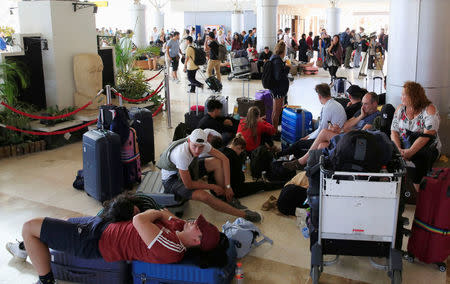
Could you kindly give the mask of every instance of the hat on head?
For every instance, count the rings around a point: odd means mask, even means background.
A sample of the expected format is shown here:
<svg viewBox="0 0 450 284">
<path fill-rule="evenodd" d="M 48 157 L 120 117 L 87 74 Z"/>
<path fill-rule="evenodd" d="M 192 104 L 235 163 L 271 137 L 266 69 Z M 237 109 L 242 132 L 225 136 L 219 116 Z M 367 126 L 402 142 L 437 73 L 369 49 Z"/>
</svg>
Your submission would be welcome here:
<svg viewBox="0 0 450 284">
<path fill-rule="evenodd" d="M 207 134 L 201 129 L 195 129 L 189 136 L 189 141 L 192 143 L 202 145 L 206 145 L 207 141 Z"/>
<path fill-rule="evenodd" d="M 216 226 L 210 223 L 200 214 L 198 218 L 196 219 L 196 223 L 202 233 L 202 239 L 200 245 L 200 249 L 204 251 L 208 251 L 214 249 L 218 244 L 220 240 L 220 233 Z"/>
<path fill-rule="evenodd" d="M 351 85 L 347 90 L 346 92 L 350 95 L 355 99 L 361 99 L 365 94 L 362 88 L 361 88 L 357 85 Z"/>
</svg>

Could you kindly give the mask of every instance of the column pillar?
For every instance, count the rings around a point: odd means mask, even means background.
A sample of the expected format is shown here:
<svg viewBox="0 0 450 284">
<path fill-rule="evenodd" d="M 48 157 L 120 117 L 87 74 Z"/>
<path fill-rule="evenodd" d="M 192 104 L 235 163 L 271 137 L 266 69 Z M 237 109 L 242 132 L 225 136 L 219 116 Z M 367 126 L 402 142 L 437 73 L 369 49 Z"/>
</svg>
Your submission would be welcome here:
<svg viewBox="0 0 450 284">
<path fill-rule="evenodd" d="M 160 8 L 153 8 L 152 11 L 151 16 L 152 14 L 152 23 L 151 27 L 157 27 L 159 32 L 161 28 L 164 28 L 164 15 Z"/>
<path fill-rule="evenodd" d="M 390 23 L 388 52 L 389 50 L 387 89 L 387 102 L 396 106 L 400 104 L 402 87 L 405 81 L 414 81 L 419 83 L 424 87 L 427 96 L 440 111 L 441 122 L 439 134 L 443 143 L 443 153 L 450 153 L 450 120 L 449 116 L 450 106 L 450 55 L 448 51 L 450 44 L 450 22 L 448 18 L 450 11 L 450 0 L 397 0 L 390 3 Z"/>
<path fill-rule="evenodd" d="M 145 14 L 146 6 L 141 4 L 133 4 L 131 8 L 131 21 L 130 26 L 131 28 L 134 32 L 132 40 L 138 48 L 142 48 L 148 45 L 150 39 L 146 32 L 146 23 Z"/>
<path fill-rule="evenodd" d="M 341 9 L 336 7 L 331 7 L 326 9 L 326 27 L 327 33 L 331 36 L 337 34 L 341 31 L 340 28 L 340 21 Z"/>
<path fill-rule="evenodd" d="M 236 33 L 240 34 L 244 29 L 244 15 L 243 11 L 232 11 L 231 18 L 231 28 L 232 34 Z"/>
<path fill-rule="evenodd" d="M 261 52 L 265 46 L 269 46 L 269 48 L 273 51 L 277 40 L 276 36 L 277 32 L 277 14 L 278 0 L 257 0 L 257 48 L 258 52 Z"/>
</svg>

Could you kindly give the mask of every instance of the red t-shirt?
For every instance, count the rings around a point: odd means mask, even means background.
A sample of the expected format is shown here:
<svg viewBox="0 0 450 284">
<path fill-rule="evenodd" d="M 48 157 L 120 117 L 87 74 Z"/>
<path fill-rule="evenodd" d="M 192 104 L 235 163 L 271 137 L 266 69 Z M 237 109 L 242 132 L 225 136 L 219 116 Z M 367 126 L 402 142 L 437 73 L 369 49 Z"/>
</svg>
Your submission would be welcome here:
<svg viewBox="0 0 450 284">
<path fill-rule="evenodd" d="M 256 141 L 254 138 L 250 129 L 245 129 L 245 119 L 241 119 L 240 123 L 239 124 L 237 132 L 242 134 L 246 142 L 246 150 L 248 151 L 252 151 L 258 147 L 261 143 L 261 135 L 263 134 L 274 135 L 276 131 L 274 127 L 269 123 L 265 121 L 259 121 L 257 125 L 257 132 Z"/>
<path fill-rule="evenodd" d="M 311 49 L 313 45 L 313 40 L 309 35 L 306 40 L 306 42 L 309 48 Z"/>
<path fill-rule="evenodd" d="M 149 246 L 144 243 L 131 221 L 113 223 L 109 224 L 102 234 L 99 243 L 100 253 L 106 261 L 111 262 L 125 260 L 129 261 L 136 260 L 152 263 L 175 263 L 181 261 L 186 251 L 186 249 L 179 239 L 175 232 L 182 231 L 185 221 L 174 218 L 166 222 L 157 220 L 155 224 L 160 228 L 160 232 Z"/>
</svg>

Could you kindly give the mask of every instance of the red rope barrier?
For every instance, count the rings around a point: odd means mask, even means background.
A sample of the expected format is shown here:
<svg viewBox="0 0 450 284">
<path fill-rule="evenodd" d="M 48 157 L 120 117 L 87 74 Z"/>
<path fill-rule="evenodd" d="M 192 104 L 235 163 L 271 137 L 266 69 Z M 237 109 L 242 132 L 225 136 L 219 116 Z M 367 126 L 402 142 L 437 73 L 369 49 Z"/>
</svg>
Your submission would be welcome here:
<svg viewBox="0 0 450 284">
<path fill-rule="evenodd" d="M 144 82 L 147 82 L 153 79 L 159 75 L 163 70 L 162 68 L 157 74 L 150 78 L 144 80 Z"/>
<path fill-rule="evenodd" d="M 139 99 L 132 99 L 125 97 L 120 93 L 119 92 L 115 92 L 115 94 L 121 97 L 126 101 L 133 102 L 138 102 L 145 101 L 149 99 L 153 96 L 158 93 L 162 90 L 162 86 L 164 81 L 161 81 L 160 85 L 157 88 L 154 92 L 143 98 Z"/>
<path fill-rule="evenodd" d="M 3 102 L 1 102 L 1 106 L 2 105 L 14 112 L 22 115 L 28 117 L 35 119 L 53 120 L 65 118 L 73 115 L 86 108 L 91 104 L 92 104 L 92 101 L 91 101 L 86 104 L 78 109 L 66 114 L 55 116 L 40 116 L 27 113 L 24 112 L 16 109 L 10 106 Z"/>
<path fill-rule="evenodd" d="M 94 120 L 73 128 L 58 131 L 50 132 L 32 131 L 20 129 L 13 126 L 6 125 L 5 128 L 16 131 L 32 135 L 39 135 L 44 136 L 57 135 L 64 134 L 70 132 L 74 132 L 78 130 L 82 129 L 93 124 L 97 122 L 97 119 Z"/>
<path fill-rule="evenodd" d="M 152 117 L 155 117 L 161 110 L 164 104 L 165 103 L 161 103 L 161 104 L 158 108 L 152 115 Z"/>
</svg>

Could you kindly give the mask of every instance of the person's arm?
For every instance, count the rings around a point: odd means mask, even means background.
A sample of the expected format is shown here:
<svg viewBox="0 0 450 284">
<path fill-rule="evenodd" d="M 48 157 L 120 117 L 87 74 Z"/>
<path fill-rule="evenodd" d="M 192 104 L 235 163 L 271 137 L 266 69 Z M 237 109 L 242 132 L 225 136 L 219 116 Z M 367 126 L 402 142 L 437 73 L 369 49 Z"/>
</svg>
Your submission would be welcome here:
<svg viewBox="0 0 450 284">
<path fill-rule="evenodd" d="M 141 238 L 148 247 L 158 235 L 160 232 L 160 228 L 153 223 L 157 220 L 163 218 L 164 214 L 160 211 L 152 209 L 147 210 L 134 216 L 132 221 L 133 225 Z"/>
<path fill-rule="evenodd" d="M 276 133 L 276 129 L 272 126 L 273 125 L 260 118 L 260 123 L 258 123 L 258 127 L 260 128 L 261 132 L 261 133 L 265 133 L 271 136 L 275 134 Z"/>
<path fill-rule="evenodd" d="M 170 54 L 169 53 L 170 47 L 168 42 L 166 45 L 166 57 L 169 58 L 170 58 Z"/>
<path fill-rule="evenodd" d="M 353 129 L 353 127 L 361 121 L 366 115 L 363 108 L 361 106 L 361 112 L 359 116 L 355 117 L 353 117 L 345 122 L 343 126 L 343 130 L 344 132 L 348 132 Z"/>
<path fill-rule="evenodd" d="M 221 152 L 216 149 L 212 148 L 210 152 L 208 152 L 208 154 L 220 160 L 222 164 L 223 174 L 224 172 L 224 177 L 225 189 L 224 187 L 226 197 L 228 201 L 230 201 L 234 195 L 230 182 L 230 166 L 229 159 Z"/>
<path fill-rule="evenodd" d="M 400 151 L 401 150 L 402 150 L 400 139 L 400 137 L 399 132 L 395 131 L 396 130 L 391 130 L 391 139 Z"/>
<path fill-rule="evenodd" d="M 398 123 L 399 123 L 399 115 L 401 111 L 402 105 L 399 105 L 394 113 L 394 114 L 391 125 L 391 139 L 400 151 L 402 148 L 400 138 Z"/>
<path fill-rule="evenodd" d="M 182 170 L 178 169 L 179 173 L 181 180 L 182 180 L 185 187 L 190 190 L 201 189 L 207 189 L 211 190 L 215 192 L 219 195 L 223 195 L 223 190 L 220 186 L 213 184 L 209 184 L 204 182 L 192 180 L 189 170 Z"/>
</svg>

